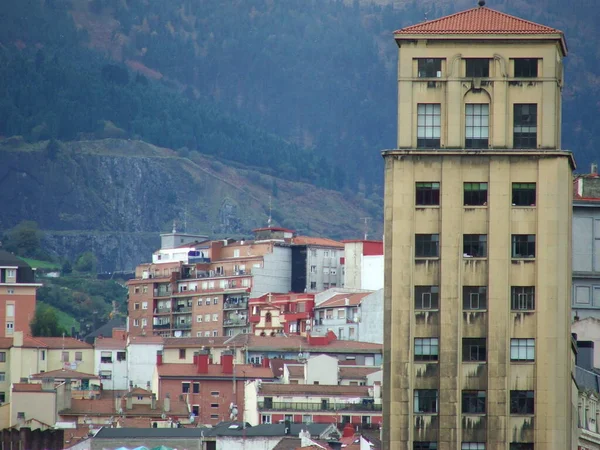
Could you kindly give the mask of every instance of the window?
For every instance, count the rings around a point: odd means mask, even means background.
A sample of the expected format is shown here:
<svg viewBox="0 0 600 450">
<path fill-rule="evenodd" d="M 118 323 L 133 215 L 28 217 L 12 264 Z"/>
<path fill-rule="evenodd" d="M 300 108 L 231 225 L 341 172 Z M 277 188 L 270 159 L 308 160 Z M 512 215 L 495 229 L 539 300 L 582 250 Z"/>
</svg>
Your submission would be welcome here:
<svg viewBox="0 0 600 450">
<path fill-rule="evenodd" d="M 513 311 L 518 310 L 535 310 L 535 286 L 511 286 L 511 308 Z"/>
<path fill-rule="evenodd" d="M 510 445 L 509 450 L 534 450 L 534 444 L 532 443 L 510 443 Z"/>
<path fill-rule="evenodd" d="M 485 58 L 470 58 L 466 60 L 466 78 L 485 78 L 489 77 L 489 59 Z"/>
<path fill-rule="evenodd" d="M 537 144 L 537 104 L 514 104 L 514 115 L 513 144 L 514 148 L 536 148 Z"/>
<path fill-rule="evenodd" d="M 201 306 L 200 307 L 203 305 L 203 299 L 201 298 L 200 297 L 197 301 L 197 306 Z"/>
<path fill-rule="evenodd" d="M 485 450 L 485 443 L 467 442 L 463 442 L 461 446 L 461 450 Z"/>
<path fill-rule="evenodd" d="M 466 362 L 473 361 L 479 361 L 481 362 L 486 361 L 486 338 L 463 338 L 462 346 L 462 350 L 463 354 L 462 360 Z"/>
<path fill-rule="evenodd" d="M 81 362 L 82 360 L 82 352 L 80 351 L 76 351 L 75 354 L 75 361 L 77 361 Z"/>
<path fill-rule="evenodd" d="M 463 286 L 463 310 L 485 310 L 487 307 L 487 287 L 483 286 Z"/>
<path fill-rule="evenodd" d="M 186 359 L 186 349 L 179 349 L 179 359 Z"/>
<path fill-rule="evenodd" d="M 0 382 L 5 382 L 6 380 L 6 373 L 4 372 L 0 372 Z"/>
<path fill-rule="evenodd" d="M 440 193 L 440 182 L 416 182 L 416 205 L 439 205 Z"/>
<path fill-rule="evenodd" d="M 463 235 L 463 257 L 477 257 L 482 258 L 487 256 L 487 235 Z"/>
<path fill-rule="evenodd" d="M 439 234 L 415 234 L 415 257 L 439 257 Z"/>
<path fill-rule="evenodd" d="M 205 303 L 206 307 L 207 306 L 211 304 L 211 302 L 210 298 L 206 298 Z"/>
<path fill-rule="evenodd" d="M 485 414 L 486 410 L 486 391 L 462 391 L 462 414 Z"/>
<path fill-rule="evenodd" d="M 269 424 L 273 423 L 271 421 L 272 418 L 270 414 L 264 414 L 262 415 L 261 416 L 261 423 L 264 424 Z"/>
<path fill-rule="evenodd" d="M 133 326 L 135 327 L 139 327 L 139 319 L 134 319 L 133 322 Z"/>
<path fill-rule="evenodd" d="M 311 281 L 310 285 L 310 289 L 313 290 L 317 289 L 316 288 L 316 283 L 315 281 Z"/>
<path fill-rule="evenodd" d="M 415 350 L 414 357 L 415 361 L 437 361 L 439 352 L 439 345 L 438 338 L 415 338 Z"/>
<path fill-rule="evenodd" d="M 205 322 L 210 322 L 211 320 L 211 314 L 205 314 L 204 319 Z"/>
<path fill-rule="evenodd" d="M 6 352 L 2 351 L 1 353 L 0 351 L 0 362 L 6 362 Z"/>
<path fill-rule="evenodd" d="M 417 148 L 440 148 L 441 124 L 441 104 L 418 104 L 417 111 Z"/>
<path fill-rule="evenodd" d="M 415 286 L 415 310 L 421 310 L 438 309 L 439 303 L 439 286 Z"/>
<path fill-rule="evenodd" d="M 140 293 L 140 289 L 139 286 L 134 288 L 134 292 L 135 294 L 139 294 Z"/>
<path fill-rule="evenodd" d="M 6 325 L 6 330 L 7 334 L 12 334 L 14 330 L 14 322 L 7 322 Z"/>
<path fill-rule="evenodd" d="M 112 352 L 110 351 L 102 351 L 101 354 L 101 358 L 100 362 L 103 363 L 112 363 Z"/>
<path fill-rule="evenodd" d="M 438 449 L 437 442 L 415 442 L 417 441 L 413 442 L 413 450 L 436 450 Z"/>
<path fill-rule="evenodd" d="M 6 317 L 14 317 L 15 313 L 15 307 L 14 303 L 7 303 L 6 306 Z"/>
<path fill-rule="evenodd" d="M 215 322 L 219 320 L 218 315 L 218 313 L 214 313 L 212 316 L 212 321 L 216 321 Z"/>
<path fill-rule="evenodd" d="M 218 420 L 219 418 L 218 414 L 211 414 L 211 417 L 210 415 L 211 420 Z"/>
<path fill-rule="evenodd" d="M 536 183 L 512 183 L 512 206 L 535 206 L 536 202 Z"/>
<path fill-rule="evenodd" d="M 108 370 L 100 370 L 99 373 L 100 379 L 107 380 L 111 380 L 112 378 L 112 371 Z"/>
<path fill-rule="evenodd" d="M 218 337 L 218 330 L 213 330 L 213 337 Z"/>
<path fill-rule="evenodd" d="M 514 78 L 534 78 L 538 76 L 538 59 L 532 58 L 514 58 Z"/>
<path fill-rule="evenodd" d="M 328 309 L 327 311 L 326 309 L 325 315 L 326 319 L 333 319 L 333 311 L 332 309 Z"/>
<path fill-rule="evenodd" d="M 194 394 L 198 394 L 200 391 L 200 383 L 198 382 L 194 382 L 193 385 L 193 392 Z"/>
<path fill-rule="evenodd" d="M 517 339 L 513 338 L 511 341 L 511 361 L 535 361 L 535 339 Z"/>
<path fill-rule="evenodd" d="M 142 302 L 142 308 L 143 310 L 147 310 L 148 308 L 148 302 Z"/>
<path fill-rule="evenodd" d="M 510 414 L 534 414 L 534 391 L 512 390 L 510 393 Z"/>
<path fill-rule="evenodd" d="M 219 397 L 220 393 L 219 391 L 211 391 L 211 396 L 215 397 Z"/>
<path fill-rule="evenodd" d="M 213 299 L 213 303 L 214 305 L 218 305 L 218 299 L 219 301 L 218 297 L 214 297 Z"/>
<path fill-rule="evenodd" d="M 190 391 L 190 383 L 188 382 L 182 382 L 182 393 L 189 393 Z"/>
<path fill-rule="evenodd" d="M 141 323 L 142 327 L 146 327 L 147 325 L 147 319 L 145 318 L 144 317 L 141 321 Z"/>
<path fill-rule="evenodd" d="M 464 185 L 464 206 L 482 206 L 487 205 L 488 189 L 488 183 L 472 182 L 465 182 Z"/>
<path fill-rule="evenodd" d="M 417 60 L 418 74 L 418 78 L 439 78 L 442 76 L 441 67 L 442 63 L 442 59 L 438 58 L 421 58 Z"/>
<path fill-rule="evenodd" d="M 7 288 L 7 294 L 14 294 L 15 290 L 14 292 L 14 288 Z"/>
<path fill-rule="evenodd" d="M 202 323 L 203 319 L 203 316 L 201 315 L 197 315 L 196 320 L 197 318 L 197 323 Z"/>
<path fill-rule="evenodd" d="M 25 412 L 17 412 L 17 419 L 25 419 Z"/>
<path fill-rule="evenodd" d="M 69 362 L 69 353 L 68 351 L 64 351 L 63 353 L 62 351 L 61 360 L 63 362 Z"/>
<path fill-rule="evenodd" d="M 317 270 L 316 265 L 311 265 L 310 268 L 310 273 L 316 273 Z"/>
<path fill-rule="evenodd" d="M 193 405 L 192 408 L 192 412 L 194 416 L 198 417 L 199 415 L 200 410 L 200 406 L 198 405 Z"/>
<path fill-rule="evenodd" d="M 126 352 L 124 351 L 118 351 L 117 354 L 117 361 L 126 361 Z"/>
<path fill-rule="evenodd" d="M 0 392 L 0 403 L 5 403 L 6 399 L 6 395 L 5 392 Z"/>
<path fill-rule="evenodd" d="M 338 309 L 337 312 L 337 318 L 340 319 L 345 319 L 346 317 L 346 313 L 345 309 Z"/>
<path fill-rule="evenodd" d="M 46 352 L 45 350 L 41 350 L 40 353 L 40 360 L 44 361 L 46 358 Z"/>
<path fill-rule="evenodd" d="M 466 104 L 465 111 L 465 147 L 469 149 L 483 149 L 488 148 L 489 136 L 489 104 Z"/>
<path fill-rule="evenodd" d="M 438 413 L 438 390 L 420 389 L 416 389 L 414 392 L 414 413 Z"/>
<path fill-rule="evenodd" d="M 535 235 L 512 235 L 512 258 L 535 258 Z"/>
</svg>

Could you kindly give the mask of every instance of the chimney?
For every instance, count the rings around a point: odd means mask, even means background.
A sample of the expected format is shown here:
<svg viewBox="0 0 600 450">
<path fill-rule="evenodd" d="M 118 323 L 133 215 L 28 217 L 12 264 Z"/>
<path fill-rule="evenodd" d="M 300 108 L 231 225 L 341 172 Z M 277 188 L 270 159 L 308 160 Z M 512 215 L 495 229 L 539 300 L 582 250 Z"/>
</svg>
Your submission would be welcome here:
<svg viewBox="0 0 600 450">
<path fill-rule="evenodd" d="M 576 365 L 587 370 L 593 370 L 594 366 L 594 341 L 577 341 L 577 346 Z"/>
<path fill-rule="evenodd" d="M 42 391 L 50 391 L 54 390 L 54 379 L 52 378 L 43 378 L 42 381 Z M 68 384 L 70 384 L 70 380 L 68 380 Z M 66 386 L 65 384 L 65 388 L 66 390 Z"/>
<path fill-rule="evenodd" d="M 598 175 L 598 165 L 596 162 L 592 162 L 591 167 L 591 175 L 597 177 Z"/>
<path fill-rule="evenodd" d="M 301 447 L 308 447 L 313 445 L 315 443 L 311 440 L 311 436 L 310 431 L 302 429 L 299 434 L 299 438 L 301 439 Z"/>
<path fill-rule="evenodd" d="M 348 422 L 344 427 L 342 433 L 342 437 L 344 437 L 345 438 L 354 436 L 355 433 L 354 428 L 350 422 Z"/>
<path fill-rule="evenodd" d="M 156 364 L 157 366 L 161 366 L 163 363 L 163 353 L 160 349 L 159 351 L 158 349 L 156 359 Z"/>
<path fill-rule="evenodd" d="M 155 410 L 156 408 L 156 395 L 154 394 L 152 394 L 151 401 L 151 410 Z"/>
<path fill-rule="evenodd" d="M 209 360 L 209 351 L 207 350 L 203 350 L 199 352 L 198 351 L 197 363 L 196 365 L 198 374 L 207 374 L 208 372 Z"/>
<path fill-rule="evenodd" d="M 222 373 L 225 374 L 233 374 L 233 352 L 229 350 L 222 352 L 221 359 Z"/>
<path fill-rule="evenodd" d="M 121 397 L 117 395 L 115 398 L 115 412 L 118 414 L 122 406 L 122 399 Z"/>
<path fill-rule="evenodd" d="M 128 394 L 126 397 L 126 408 L 127 410 L 131 410 L 133 407 L 133 398 L 131 394 Z"/>
<path fill-rule="evenodd" d="M 379 381 L 375 381 L 373 387 L 373 398 L 376 399 L 381 398 L 381 384 Z"/>
<path fill-rule="evenodd" d="M 262 360 L 262 367 L 265 368 L 269 368 L 270 366 L 270 362 L 269 358 L 265 357 Z"/>
<path fill-rule="evenodd" d="M 165 413 L 169 413 L 170 411 L 170 395 L 171 394 L 167 393 L 164 400 L 163 407 Z"/>
</svg>

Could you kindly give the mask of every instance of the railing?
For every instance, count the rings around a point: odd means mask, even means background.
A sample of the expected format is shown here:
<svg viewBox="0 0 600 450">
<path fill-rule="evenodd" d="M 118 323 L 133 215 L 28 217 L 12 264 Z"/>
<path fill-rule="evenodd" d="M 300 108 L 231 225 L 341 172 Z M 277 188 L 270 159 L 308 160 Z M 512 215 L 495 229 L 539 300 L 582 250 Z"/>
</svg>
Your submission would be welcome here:
<svg viewBox="0 0 600 450">
<path fill-rule="evenodd" d="M 248 302 L 247 300 L 245 301 L 232 302 L 228 301 L 224 302 L 224 308 L 225 310 L 232 309 L 247 309 L 248 307 Z"/>
<path fill-rule="evenodd" d="M 171 327 L 171 323 L 165 323 L 161 324 L 153 324 L 153 329 L 168 329 Z"/>
<path fill-rule="evenodd" d="M 324 403 L 302 402 L 270 402 L 258 401 L 258 409 L 262 410 L 283 411 L 382 411 L 382 405 L 370 402 L 352 403 L 338 403 L 330 402 Z"/>
<path fill-rule="evenodd" d="M 188 259 L 189 263 L 210 263 L 211 261 L 211 259 L 210 258 L 195 256 L 189 256 Z"/>
<path fill-rule="evenodd" d="M 162 314 L 169 313 L 171 312 L 171 308 L 166 308 L 162 307 L 164 308 L 155 308 L 154 310 L 154 314 Z"/>
<path fill-rule="evenodd" d="M 241 318 L 239 319 L 225 319 L 223 323 L 224 328 L 225 327 L 230 326 L 244 326 L 248 324 L 248 319 L 246 318 Z"/>
<path fill-rule="evenodd" d="M 171 296 L 172 292 L 172 291 L 169 290 L 169 291 L 158 289 L 154 289 L 154 297 L 167 297 Z"/>
<path fill-rule="evenodd" d="M 177 314 L 178 313 L 189 313 L 192 311 L 192 307 L 190 306 L 175 306 L 173 309 L 173 313 Z"/>
<path fill-rule="evenodd" d="M 175 323 L 173 327 L 175 329 L 191 329 L 192 324 L 191 322 L 187 322 L 185 323 Z"/>
</svg>

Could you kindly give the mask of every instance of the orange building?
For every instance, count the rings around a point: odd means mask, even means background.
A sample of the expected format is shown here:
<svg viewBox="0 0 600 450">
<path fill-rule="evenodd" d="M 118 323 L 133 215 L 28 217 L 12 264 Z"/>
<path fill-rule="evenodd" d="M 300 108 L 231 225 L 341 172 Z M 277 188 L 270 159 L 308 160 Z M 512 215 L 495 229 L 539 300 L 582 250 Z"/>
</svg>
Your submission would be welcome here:
<svg viewBox="0 0 600 450">
<path fill-rule="evenodd" d="M 35 314 L 36 304 L 36 290 L 41 284 L 35 282 L 35 274 L 33 269 L 23 260 L 6 251 L 0 250 L 0 337 L 11 337 L 15 331 L 21 331 L 25 334 L 30 334 L 30 323 Z"/>
</svg>

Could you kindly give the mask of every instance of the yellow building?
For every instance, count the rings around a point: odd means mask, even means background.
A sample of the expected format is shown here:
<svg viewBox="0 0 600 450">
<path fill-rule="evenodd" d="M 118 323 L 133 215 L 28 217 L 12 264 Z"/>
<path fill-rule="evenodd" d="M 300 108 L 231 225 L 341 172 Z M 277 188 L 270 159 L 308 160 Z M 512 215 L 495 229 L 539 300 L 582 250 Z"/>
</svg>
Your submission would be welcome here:
<svg viewBox="0 0 600 450">
<path fill-rule="evenodd" d="M 571 259 L 571 172 L 575 165 L 571 153 L 561 150 L 561 95 L 566 42 L 561 31 L 489 9 L 482 6 L 394 32 L 399 51 L 398 74 L 398 148 L 382 152 L 385 160 L 385 255 L 384 448 L 396 450 L 563 450 L 571 447 L 571 365 L 569 319 Z"/>
</svg>

